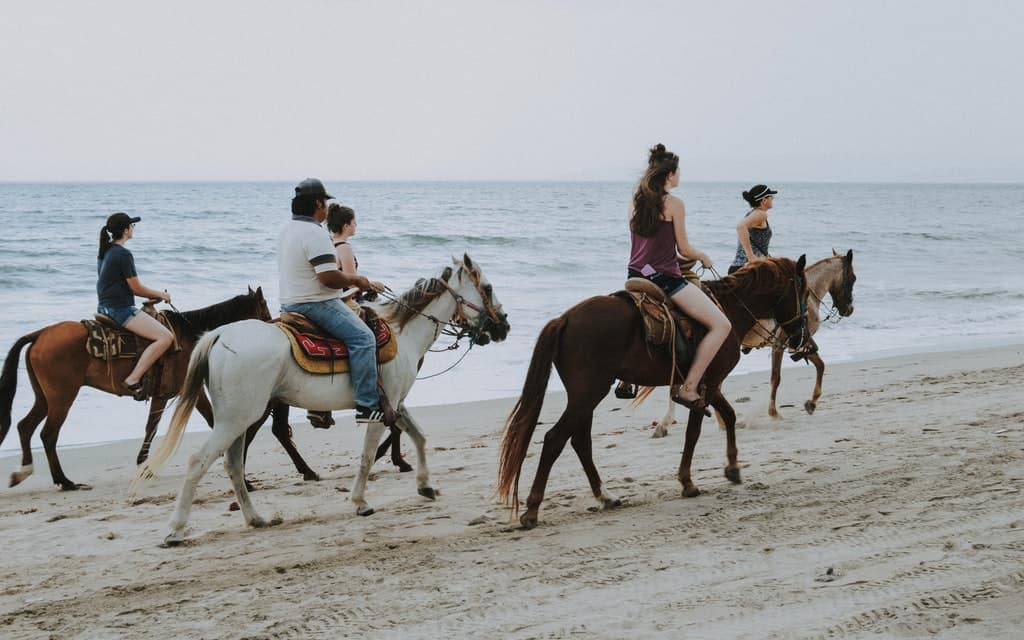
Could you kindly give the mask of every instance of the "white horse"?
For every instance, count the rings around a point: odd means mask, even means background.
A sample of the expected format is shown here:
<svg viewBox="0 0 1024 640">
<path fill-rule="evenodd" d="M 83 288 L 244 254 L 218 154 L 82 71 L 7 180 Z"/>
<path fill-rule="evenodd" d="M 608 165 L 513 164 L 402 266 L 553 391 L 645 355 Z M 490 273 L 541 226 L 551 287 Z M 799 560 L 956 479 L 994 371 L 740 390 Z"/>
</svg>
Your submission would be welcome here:
<svg viewBox="0 0 1024 640">
<path fill-rule="evenodd" d="M 831 296 L 834 312 L 829 312 L 825 319 L 835 316 L 848 317 L 853 313 L 853 288 L 856 278 L 853 266 L 853 249 L 844 254 L 838 254 L 833 248 L 833 255 L 816 262 L 805 269 L 807 288 L 807 334 L 813 336 L 821 325 L 820 308 L 826 294 Z M 743 346 L 751 348 L 772 347 L 771 385 L 768 412 L 770 417 L 778 417 L 776 397 L 781 378 L 781 363 L 784 350 L 783 341 L 776 338 L 776 323 L 772 320 L 762 320 L 743 338 Z M 814 342 L 813 349 L 802 355 L 816 367 L 816 381 L 811 398 L 804 403 L 805 412 L 813 415 L 821 394 L 825 365 L 817 351 L 817 346 Z M 652 437 L 658 438 L 667 436 L 669 425 L 675 422 L 675 404 L 670 400 L 666 414 L 657 425 Z M 723 418 L 715 412 L 720 428 L 724 428 Z"/>
<path fill-rule="evenodd" d="M 255 512 L 244 482 L 245 432 L 250 425 L 261 419 L 270 401 L 321 411 L 351 409 L 356 405 L 348 374 L 314 375 L 303 371 L 293 360 L 288 339 L 279 328 L 261 321 L 236 322 L 205 334 L 193 352 L 180 399 L 166 437 L 147 462 L 140 467 L 131 489 L 133 493 L 160 469 L 178 447 L 188 419 L 206 383 L 214 414 L 213 433 L 198 452 L 189 457 L 185 478 L 169 522 L 168 545 L 182 543 L 197 483 L 221 453 L 246 523 L 256 528 L 268 524 Z M 508 320 L 484 275 L 466 254 L 461 261 L 453 259 L 454 267 L 445 267 L 439 277 L 418 281 L 415 287 L 393 301 L 377 306 L 378 314 L 390 324 L 399 345 L 396 358 L 380 366 L 380 375 L 385 392 L 400 415 L 397 426 L 409 434 L 417 450 L 417 493 L 433 500 L 435 493 L 429 481 L 423 432 L 403 403 L 416 378 L 418 364 L 443 330 L 455 328 L 459 337 L 468 336 L 475 345 L 504 340 L 509 330 Z M 375 451 L 386 427 L 383 423 L 367 424 L 361 463 L 351 498 L 361 516 L 374 513 L 363 498 Z"/>
</svg>

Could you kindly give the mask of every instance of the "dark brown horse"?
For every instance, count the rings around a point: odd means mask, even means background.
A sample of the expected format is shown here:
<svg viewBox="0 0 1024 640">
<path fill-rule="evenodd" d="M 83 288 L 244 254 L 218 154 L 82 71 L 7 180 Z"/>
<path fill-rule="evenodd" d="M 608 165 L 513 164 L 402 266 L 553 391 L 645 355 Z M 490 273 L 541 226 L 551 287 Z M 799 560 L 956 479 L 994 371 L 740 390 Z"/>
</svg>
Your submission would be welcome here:
<svg viewBox="0 0 1024 640">
<path fill-rule="evenodd" d="M 105 361 L 87 354 L 85 346 L 88 331 L 81 322 L 67 321 L 58 323 L 19 338 L 8 353 L 0 380 L 0 444 L 6 436 L 12 423 L 11 411 L 17 383 L 17 368 L 21 349 L 27 345 L 26 362 L 29 380 L 35 393 L 35 402 L 27 415 L 17 424 L 23 454 L 21 467 L 11 474 L 10 487 L 18 484 L 32 474 L 31 438 L 42 419 L 46 419 L 41 435 L 53 482 L 65 490 L 88 488 L 68 479 L 61 468 L 56 448 L 59 432 L 81 387 L 88 386 L 121 396 L 129 393 L 120 383 L 135 364 L 133 359 Z M 271 319 L 261 288 L 254 291 L 250 288 L 248 293 L 202 309 L 180 313 L 164 311 L 178 338 L 182 350 L 168 353 L 162 358 L 159 385 L 153 395 L 143 443 L 137 458 L 139 464 L 147 458 L 151 441 L 167 401 L 179 393 L 194 345 L 204 331 L 243 319 Z M 275 419 L 274 432 L 290 455 L 298 470 L 308 479 L 317 478 L 295 449 L 287 422 L 287 413 L 282 411 L 283 419 Z M 196 407 L 208 423 L 212 425 L 212 412 L 205 394 Z"/>
<path fill-rule="evenodd" d="M 536 525 L 550 469 L 570 438 L 596 499 L 604 509 L 622 504 L 605 490 L 592 457 L 591 431 L 594 408 L 607 394 L 615 378 L 650 387 L 670 384 L 672 363 L 669 351 L 647 347 L 643 333 L 641 317 L 634 304 L 615 296 L 596 296 L 581 302 L 544 326 L 536 344 L 522 393 L 507 421 L 500 454 L 498 494 L 518 512 L 518 485 L 523 463 L 538 419 L 553 363 L 567 391 L 567 407 L 555 425 L 546 433 L 535 479 L 520 522 L 527 529 Z M 792 348 L 802 347 L 806 333 L 805 281 L 804 276 L 805 256 L 796 261 L 783 258 L 766 259 L 723 279 L 704 283 L 732 323 L 732 332 L 713 359 L 704 377 L 704 399 L 726 420 L 727 452 L 726 478 L 735 483 L 741 482 L 735 437 L 735 413 L 722 394 L 721 385 L 740 359 L 740 341 L 760 318 L 773 318 L 790 337 Z M 691 478 L 691 463 L 704 415 L 701 410 L 690 410 L 679 474 L 683 496 L 694 497 L 700 493 Z"/>
</svg>

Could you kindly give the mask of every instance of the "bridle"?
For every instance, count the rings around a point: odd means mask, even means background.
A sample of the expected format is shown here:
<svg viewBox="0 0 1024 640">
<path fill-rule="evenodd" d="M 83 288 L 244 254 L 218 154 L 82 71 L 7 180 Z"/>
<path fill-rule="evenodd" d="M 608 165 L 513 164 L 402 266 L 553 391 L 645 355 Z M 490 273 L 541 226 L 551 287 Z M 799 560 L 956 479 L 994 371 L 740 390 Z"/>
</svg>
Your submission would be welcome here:
<svg viewBox="0 0 1024 640">
<path fill-rule="evenodd" d="M 760 323 L 761 318 L 754 314 L 739 296 L 730 290 L 728 291 L 732 296 L 749 315 L 755 321 L 752 329 L 762 334 L 760 337 L 774 348 L 784 349 L 789 348 L 798 351 L 806 346 L 809 337 L 807 333 L 807 309 L 805 297 L 800 295 L 801 288 L 805 290 L 805 276 L 801 273 L 790 279 L 793 285 L 796 304 L 795 314 L 787 320 L 783 321 L 776 320 L 775 325 L 770 331 L 765 330 Z M 800 327 L 799 331 L 800 341 L 798 347 L 789 347 L 788 344 L 792 336 L 786 335 L 782 328 L 798 318 L 800 319 Z M 780 304 L 787 293 L 783 292 L 772 307 L 773 309 Z M 721 281 L 723 277 L 712 267 L 708 270 Z M 738 341 L 742 343 L 743 336 L 737 336 Z"/>
</svg>

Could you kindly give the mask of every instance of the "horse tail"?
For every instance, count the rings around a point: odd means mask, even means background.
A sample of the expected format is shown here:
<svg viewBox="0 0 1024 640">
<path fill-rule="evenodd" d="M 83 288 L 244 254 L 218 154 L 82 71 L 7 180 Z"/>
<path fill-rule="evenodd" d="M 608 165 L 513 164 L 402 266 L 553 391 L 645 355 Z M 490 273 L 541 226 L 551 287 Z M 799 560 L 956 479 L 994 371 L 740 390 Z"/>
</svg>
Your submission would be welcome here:
<svg viewBox="0 0 1024 640">
<path fill-rule="evenodd" d="M 153 478 L 166 462 L 176 451 L 180 443 L 189 418 L 195 407 L 209 375 L 209 354 L 220 336 L 215 332 L 207 332 L 197 344 L 190 359 L 186 375 L 168 431 L 160 445 L 140 467 L 129 489 L 129 495 L 135 495 L 146 480 Z"/>
<path fill-rule="evenodd" d="M 558 351 L 562 331 L 566 323 L 562 317 L 549 321 L 538 337 L 520 398 L 515 405 L 506 423 L 499 460 L 498 496 L 517 513 L 518 509 L 518 486 L 522 464 L 539 417 L 549 379 L 554 358 Z"/>
<path fill-rule="evenodd" d="M 20 360 L 20 353 L 23 347 L 35 342 L 44 329 L 25 335 L 18 339 L 9 351 L 5 361 L 0 379 L 0 444 L 4 440 L 12 422 L 12 407 L 17 385 L 17 367 Z"/>
</svg>

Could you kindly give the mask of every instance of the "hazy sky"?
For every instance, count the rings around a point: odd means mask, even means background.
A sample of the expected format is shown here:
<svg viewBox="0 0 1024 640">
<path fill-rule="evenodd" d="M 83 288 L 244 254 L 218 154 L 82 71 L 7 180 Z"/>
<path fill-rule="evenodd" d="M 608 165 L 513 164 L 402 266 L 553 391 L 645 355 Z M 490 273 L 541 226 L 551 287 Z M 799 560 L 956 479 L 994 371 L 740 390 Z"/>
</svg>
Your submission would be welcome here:
<svg viewBox="0 0 1024 640">
<path fill-rule="evenodd" d="M 1024 181 L 1024 1 L 923 1 L 623 2 L 435 1 L 427 2 L 226 2 L 65 2 L 0 0 L 0 180 L 291 180 L 314 174 L 329 180 L 636 179 L 650 145 L 661 140 L 682 157 L 683 180 L 759 181 Z"/>
</svg>

